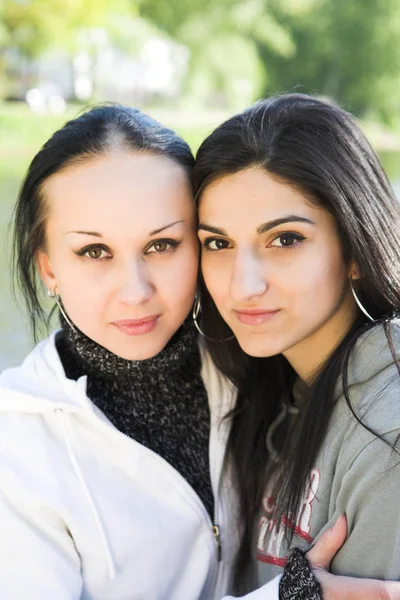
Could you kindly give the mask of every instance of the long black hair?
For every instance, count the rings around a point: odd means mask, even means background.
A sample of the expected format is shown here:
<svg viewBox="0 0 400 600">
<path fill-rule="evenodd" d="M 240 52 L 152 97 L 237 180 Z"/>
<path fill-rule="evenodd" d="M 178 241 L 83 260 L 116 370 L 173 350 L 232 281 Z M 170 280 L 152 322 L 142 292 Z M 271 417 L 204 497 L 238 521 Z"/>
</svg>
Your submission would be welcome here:
<svg viewBox="0 0 400 600">
<path fill-rule="evenodd" d="M 50 138 L 32 160 L 21 187 L 14 214 L 13 259 L 13 270 L 16 276 L 13 280 L 21 290 L 28 309 L 34 339 L 36 340 L 39 322 L 47 322 L 42 303 L 35 259 L 37 251 L 45 247 L 45 234 L 46 204 L 44 194 L 44 185 L 48 178 L 71 165 L 108 152 L 117 148 L 166 156 L 181 165 L 189 175 L 193 166 L 194 159 L 188 144 L 174 132 L 139 110 L 119 105 L 103 105 L 92 108 L 75 119 L 69 121 Z"/>
<path fill-rule="evenodd" d="M 215 180 L 251 167 L 258 167 L 295 187 L 334 216 L 338 227 L 345 260 L 356 263 L 359 276 L 357 291 L 368 312 L 385 324 L 388 337 L 390 333 L 386 320 L 400 308 L 400 204 L 395 197 L 377 156 L 349 114 L 333 104 L 303 94 L 287 94 L 262 101 L 219 126 L 200 146 L 192 176 L 195 195 L 200 203 L 202 191 Z M 280 431 L 280 463 L 273 462 L 267 450 L 265 440 L 269 428 L 280 412 L 283 398 L 290 394 L 297 375 L 282 355 L 265 358 L 247 357 L 235 340 L 222 344 L 208 342 L 209 350 L 216 364 L 237 386 L 239 393 L 236 406 L 231 414 L 232 424 L 227 451 L 236 469 L 243 521 L 245 529 L 237 567 L 239 577 L 249 555 L 253 525 L 268 481 L 274 488 L 271 495 L 277 499 L 276 520 L 278 525 L 284 515 L 289 523 L 295 523 L 311 470 L 326 433 L 335 402 L 335 389 L 339 377 L 343 375 L 343 391 L 350 409 L 359 421 L 351 405 L 346 377 L 350 352 L 359 336 L 372 325 L 361 315 L 323 367 L 310 388 L 307 402 L 296 423 L 296 431 L 287 436 L 288 424 L 283 425 Z M 232 333 L 219 314 L 213 301 L 203 283 L 201 291 L 203 307 L 203 328 L 214 338 L 226 338 Z M 293 533 L 289 529 L 286 536 L 291 540 Z"/>
</svg>

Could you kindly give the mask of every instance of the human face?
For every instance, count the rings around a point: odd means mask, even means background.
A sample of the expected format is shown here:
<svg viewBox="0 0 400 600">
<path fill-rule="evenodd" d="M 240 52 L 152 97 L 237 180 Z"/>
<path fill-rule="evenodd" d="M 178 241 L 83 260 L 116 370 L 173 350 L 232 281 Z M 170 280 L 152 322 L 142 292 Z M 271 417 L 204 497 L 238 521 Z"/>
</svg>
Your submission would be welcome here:
<svg viewBox="0 0 400 600">
<path fill-rule="evenodd" d="M 49 178 L 44 187 L 46 218 L 46 247 L 36 255 L 40 273 L 46 287 L 59 293 L 67 313 L 75 325 L 90 338 L 124 359 L 147 359 L 159 353 L 184 321 L 192 305 L 195 291 L 198 263 L 198 241 L 196 236 L 194 204 L 187 175 L 181 166 L 169 158 L 155 155 L 118 150 L 71 166 Z"/>
<path fill-rule="evenodd" d="M 345 263 L 334 218 L 325 210 L 313 203 L 299 191 L 258 168 L 250 168 L 220 179 L 206 187 L 201 196 L 199 211 L 199 235 L 202 246 L 202 270 L 205 283 L 222 317 L 231 328 L 243 350 L 251 356 L 266 357 L 283 353 L 301 377 L 308 381 L 349 329 L 357 314 L 349 284 L 350 267 Z"/>
</svg>

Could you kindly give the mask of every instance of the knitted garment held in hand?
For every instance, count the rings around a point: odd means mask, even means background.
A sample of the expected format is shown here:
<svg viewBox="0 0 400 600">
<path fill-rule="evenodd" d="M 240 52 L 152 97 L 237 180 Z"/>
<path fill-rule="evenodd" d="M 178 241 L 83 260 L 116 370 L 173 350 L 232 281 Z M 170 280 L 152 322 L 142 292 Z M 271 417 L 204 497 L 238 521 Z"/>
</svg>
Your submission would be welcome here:
<svg viewBox="0 0 400 600">
<path fill-rule="evenodd" d="M 201 376 L 201 361 L 195 329 L 191 320 L 187 320 L 159 354 L 147 360 L 126 360 L 114 354 L 87 337 L 79 329 L 75 332 L 65 323 L 57 338 L 57 347 L 67 378 L 76 380 L 83 375 L 88 375 L 87 394 L 118 430 L 156 453 L 170 463 L 187 481 L 199 496 L 213 521 L 214 501 L 210 478 L 209 455 L 210 415 L 207 394 Z"/>
<path fill-rule="evenodd" d="M 294 548 L 290 554 L 279 585 L 279 600 L 322 600 L 322 590 L 319 582 L 312 572 L 307 559 L 303 551 L 298 548 Z"/>
</svg>

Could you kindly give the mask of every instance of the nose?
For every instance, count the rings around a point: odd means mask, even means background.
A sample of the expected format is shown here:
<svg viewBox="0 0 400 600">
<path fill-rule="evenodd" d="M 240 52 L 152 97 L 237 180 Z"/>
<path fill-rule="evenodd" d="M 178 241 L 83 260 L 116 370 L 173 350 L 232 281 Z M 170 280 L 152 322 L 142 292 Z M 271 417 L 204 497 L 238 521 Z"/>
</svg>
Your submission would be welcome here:
<svg viewBox="0 0 400 600">
<path fill-rule="evenodd" d="M 231 297 L 235 300 L 241 302 L 250 300 L 254 297 L 264 294 L 268 287 L 264 264 L 253 250 L 245 250 L 237 254 L 234 261 L 230 287 Z"/>
<path fill-rule="evenodd" d="M 148 268 L 145 262 L 140 257 L 128 261 L 122 268 L 121 281 L 119 289 L 119 297 L 122 302 L 132 305 L 139 305 L 145 303 L 154 294 L 154 286 L 152 282 Z"/>
</svg>

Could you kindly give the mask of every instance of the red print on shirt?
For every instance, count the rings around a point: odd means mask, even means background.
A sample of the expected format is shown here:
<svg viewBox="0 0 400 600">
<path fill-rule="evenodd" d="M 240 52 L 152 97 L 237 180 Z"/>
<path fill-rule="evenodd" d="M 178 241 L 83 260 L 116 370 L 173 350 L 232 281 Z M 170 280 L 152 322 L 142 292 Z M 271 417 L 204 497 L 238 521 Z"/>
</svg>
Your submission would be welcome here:
<svg viewBox="0 0 400 600">
<path fill-rule="evenodd" d="M 284 567 L 287 561 L 287 556 L 281 556 L 282 552 L 282 547 L 286 528 L 294 529 L 296 535 L 310 543 L 314 540 L 310 535 L 311 526 L 312 504 L 318 490 L 320 479 L 320 473 L 318 469 L 312 468 L 310 476 L 309 483 L 298 518 L 294 524 L 282 516 L 280 529 L 277 532 L 274 516 L 276 505 L 275 499 L 267 494 L 263 500 L 263 514 L 260 519 L 258 531 L 257 546 L 257 559 L 264 562 Z"/>
</svg>

